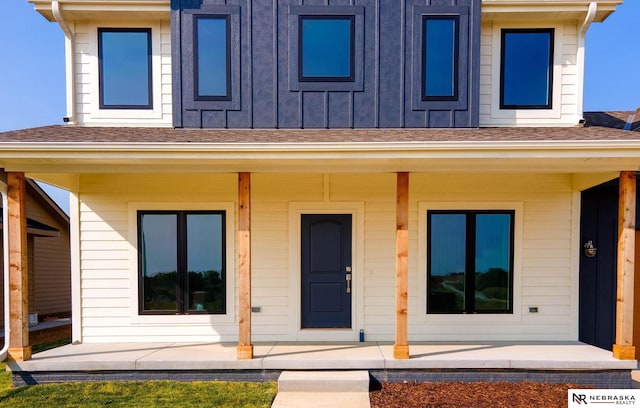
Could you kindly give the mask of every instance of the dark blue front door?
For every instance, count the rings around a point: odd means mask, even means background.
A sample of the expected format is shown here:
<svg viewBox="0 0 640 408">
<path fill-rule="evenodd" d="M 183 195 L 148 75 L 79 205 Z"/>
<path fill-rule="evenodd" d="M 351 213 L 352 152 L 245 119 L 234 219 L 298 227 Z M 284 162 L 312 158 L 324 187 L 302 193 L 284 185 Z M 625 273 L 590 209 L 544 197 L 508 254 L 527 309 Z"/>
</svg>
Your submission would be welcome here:
<svg viewBox="0 0 640 408">
<path fill-rule="evenodd" d="M 584 248 L 580 248 L 579 307 L 579 340 L 588 344 L 610 350 L 615 342 L 616 322 L 617 256 L 618 210 L 618 179 L 582 192 L 581 209 L 581 247 L 590 241 L 597 249 L 597 255 L 587 258 Z"/>
<path fill-rule="evenodd" d="M 351 248 L 352 218 L 350 214 L 303 214 L 301 221 L 301 275 L 301 302 L 302 328 L 351 328 L 351 303 L 352 295 Z"/>
</svg>

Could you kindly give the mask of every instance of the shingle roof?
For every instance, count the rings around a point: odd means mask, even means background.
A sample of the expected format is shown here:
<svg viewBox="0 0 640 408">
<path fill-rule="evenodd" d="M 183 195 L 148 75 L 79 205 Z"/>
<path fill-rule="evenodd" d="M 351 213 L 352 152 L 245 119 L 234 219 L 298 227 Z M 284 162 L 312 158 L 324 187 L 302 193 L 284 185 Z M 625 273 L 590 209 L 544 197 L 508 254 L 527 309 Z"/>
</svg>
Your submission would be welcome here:
<svg viewBox="0 0 640 408">
<path fill-rule="evenodd" d="M 629 124 L 629 130 L 640 132 L 640 111 L 609 111 L 607 112 L 585 112 L 584 117 L 586 121 L 585 127 L 593 127 L 593 126 L 619 129 L 623 129 Z"/>
<path fill-rule="evenodd" d="M 344 142 L 355 143 L 422 142 L 444 142 L 539 141 L 601 141 L 640 140 L 640 132 L 621 130 L 631 112 L 594 112 L 585 114 L 586 122 L 585 127 L 514 127 L 492 128 L 422 129 L 403 128 L 385 129 L 185 129 L 138 127 L 117 127 L 49 126 L 11 131 L 0 133 L 0 143 L 179 143 L 229 143 L 233 144 L 254 143 L 336 143 Z M 640 128 L 640 122 L 635 122 L 631 129 Z"/>
</svg>

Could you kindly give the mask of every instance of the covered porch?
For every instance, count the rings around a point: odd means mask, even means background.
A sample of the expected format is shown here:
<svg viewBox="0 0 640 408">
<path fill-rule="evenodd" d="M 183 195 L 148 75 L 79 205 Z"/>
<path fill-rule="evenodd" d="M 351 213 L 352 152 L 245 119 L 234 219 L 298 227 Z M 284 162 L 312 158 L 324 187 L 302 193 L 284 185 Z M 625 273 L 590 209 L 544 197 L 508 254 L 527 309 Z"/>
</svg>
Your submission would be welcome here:
<svg viewBox="0 0 640 408">
<path fill-rule="evenodd" d="M 349 369 L 351 363 L 375 370 L 516 370 L 626 372 L 635 368 L 634 314 L 635 184 L 640 142 L 627 140 L 628 133 L 579 129 L 511 130 L 475 129 L 442 134 L 431 131 L 334 133 L 327 131 L 286 132 L 189 131 L 168 129 L 122 129 L 112 134 L 100 129 L 91 130 L 100 142 L 84 141 L 85 129 L 49 128 L 46 143 L 27 130 L 4 144 L 9 156 L 0 161 L 5 170 L 4 196 L 8 198 L 9 272 L 11 279 L 12 328 L 9 353 L 13 372 L 57 372 L 64 367 L 76 367 L 84 376 L 116 362 L 113 372 L 168 370 L 282 370 L 286 361 L 299 369 Z M 427 317 L 425 306 L 425 215 L 435 200 L 482 209 L 510 208 L 538 236 L 520 234 L 514 245 L 532 261 L 515 277 L 526 281 L 533 307 L 522 302 L 525 283 L 519 281 L 514 311 L 494 319 L 467 314 Z M 139 210 L 185 209 L 191 203 L 217 204 L 229 214 L 229 272 L 229 311 L 216 325 L 205 315 L 161 319 L 138 315 L 136 217 Z M 28 291 L 23 203 L 25 174 L 72 191 L 73 341 L 80 344 L 36 356 L 31 361 L 27 322 Z M 361 222 L 351 228 L 356 234 L 351 246 L 359 256 L 353 278 L 357 297 L 347 337 L 338 337 L 330 327 L 331 337 L 318 337 L 316 327 L 299 334 L 299 229 L 300 215 L 318 210 L 329 213 L 348 212 Z M 613 353 L 572 341 L 577 339 L 578 221 L 580 191 L 619 176 L 621 180 L 617 279 L 616 338 Z M 347 343 L 336 347 L 303 343 L 264 342 L 272 340 L 356 341 L 362 322 L 368 338 L 392 343 Z M 548 274 L 549 264 L 536 263 L 559 242 L 561 247 L 560 282 Z M 554 313 L 540 314 L 537 299 L 559 283 L 564 287 L 554 294 L 563 304 L 546 303 Z M 509 340 L 562 340 L 567 342 L 521 343 L 478 343 L 498 330 Z M 260 301 L 277 291 L 280 295 L 270 312 L 260 315 Z M 182 338 L 186 318 L 193 328 L 186 343 L 163 342 Z M 92 248 L 80 247 L 95 227 L 101 228 Z M 271 257 L 270 242 L 282 242 L 276 263 Z M 561 240 L 554 240 L 554 222 L 563 221 Z M 101 277 L 114 271 L 113 286 L 106 287 Z M 103 252 L 104 233 L 117 244 Z M 364 239 L 369 230 L 376 233 L 378 241 Z M 145 370 L 147 358 L 159 368 Z M 527 238 L 531 245 L 523 251 L 519 247 Z M 461 339 L 475 341 L 469 344 L 447 342 Z M 442 340 L 446 343 L 421 343 L 425 340 Z M 162 209 L 155 203 L 171 199 Z M 277 273 L 277 287 L 269 286 Z M 364 218 L 374 221 L 365 229 Z M 57 156 L 43 163 L 42 157 Z M 345 143 L 340 136 L 354 138 Z M 383 247 L 385 256 L 376 257 Z"/>
<path fill-rule="evenodd" d="M 609 351 L 578 342 L 537 342 L 411 343 L 411 359 L 394 359 L 393 343 L 383 342 L 341 343 L 264 342 L 254 344 L 252 360 L 237 360 L 237 343 L 165 343 L 83 344 L 69 345 L 36 354 L 28 361 L 9 363 L 15 385 L 68 381 L 132 380 L 167 379 L 188 381 L 203 380 L 275 381 L 282 370 L 368 370 L 371 376 L 380 381 L 519 381 L 564 382 L 607 388 L 631 388 L 631 370 L 638 368 L 635 361 L 614 359 Z"/>
</svg>

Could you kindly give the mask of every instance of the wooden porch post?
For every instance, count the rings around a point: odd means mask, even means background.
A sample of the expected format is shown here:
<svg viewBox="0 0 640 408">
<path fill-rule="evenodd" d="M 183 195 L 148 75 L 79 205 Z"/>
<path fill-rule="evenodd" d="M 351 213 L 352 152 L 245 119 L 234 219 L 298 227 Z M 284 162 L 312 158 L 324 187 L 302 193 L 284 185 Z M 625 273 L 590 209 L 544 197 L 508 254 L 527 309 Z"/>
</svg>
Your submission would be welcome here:
<svg viewBox="0 0 640 408">
<path fill-rule="evenodd" d="M 395 340 L 393 354 L 395 359 L 409 359 L 410 356 L 408 342 L 408 250 L 408 208 L 409 176 L 408 172 L 398 172 L 397 177 L 396 239 L 396 317 Z"/>
<path fill-rule="evenodd" d="M 251 196 L 250 173 L 238 173 L 238 199 L 239 205 L 238 218 L 238 244 L 239 296 L 239 343 L 237 347 L 237 359 L 242 360 L 253 359 L 253 346 L 251 343 Z"/>
<path fill-rule="evenodd" d="M 27 250 L 26 215 L 25 209 L 26 195 L 25 177 L 23 173 L 7 172 L 8 200 L 8 218 L 5 222 L 5 226 L 8 230 L 9 263 L 10 317 L 10 329 L 8 355 L 9 361 L 24 361 L 31 359 L 31 347 L 29 343 L 28 316 L 28 283 Z"/>
<path fill-rule="evenodd" d="M 613 346 L 613 354 L 614 358 L 625 360 L 635 360 L 635 348 L 633 340 L 634 284 L 635 238 L 636 198 L 636 172 L 625 171 L 620 174 L 618 228 L 617 296 L 616 309 L 616 342 Z"/>
</svg>

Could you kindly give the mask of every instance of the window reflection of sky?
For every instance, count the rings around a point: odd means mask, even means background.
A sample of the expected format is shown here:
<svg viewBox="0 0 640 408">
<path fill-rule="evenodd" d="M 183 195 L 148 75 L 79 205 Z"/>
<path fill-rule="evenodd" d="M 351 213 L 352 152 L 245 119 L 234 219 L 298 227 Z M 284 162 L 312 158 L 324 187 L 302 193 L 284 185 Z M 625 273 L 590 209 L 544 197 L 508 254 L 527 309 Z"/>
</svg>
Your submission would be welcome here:
<svg viewBox="0 0 640 408">
<path fill-rule="evenodd" d="M 550 67 L 550 58 L 551 36 L 549 32 L 511 32 L 504 35 L 504 64 L 502 68 L 504 72 L 504 90 L 503 105 L 528 105 L 541 106 L 549 104 L 549 88 L 551 76 Z"/>
<path fill-rule="evenodd" d="M 341 18 L 302 18 L 301 22 L 302 26 L 302 77 L 349 77 L 351 73 L 351 30 L 352 20 Z"/>
<path fill-rule="evenodd" d="M 148 32 L 116 32 L 102 31 L 101 36 L 101 50 L 103 83 L 102 96 L 104 105 L 149 105 L 149 66 L 148 56 L 150 51 L 148 47 Z"/>
<path fill-rule="evenodd" d="M 466 216 L 463 214 L 433 214 L 430 221 L 431 235 L 431 275 L 436 276 L 444 276 L 456 273 L 464 273 L 465 269 L 466 221 Z"/>
<path fill-rule="evenodd" d="M 144 275 L 149 277 L 154 276 L 160 273 L 177 272 L 177 216 L 168 214 L 145 214 L 142 218 L 142 238 L 144 270 Z"/>
<path fill-rule="evenodd" d="M 227 96 L 227 22 L 226 18 L 218 17 L 220 18 L 199 18 L 196 20 L 197 28 L 197 58 L 198 96 Z"/>
<path fill-rule="evenodd" d="M 467 216 L 463 214 L 432 214 L 430 218 L 431 240 L 431 253 L 430 272 L 432 276 L 444 276 L 465 272 L 466 252 L 466 224 Z M 476 243 L 475 266 L 476 272 L 486 272 L 492 268 L 498 268 L 510 272 L 511 224 L 511 216 L 507 214 L 476 214 Z"/>
<path fill-rule="evenodd" d="M 210 214 L 191 214 L 187 216 L 187 236 L 188 254 L 187 267 L 189 272 L 222 271 L 222 216 Z"/>
<path fill-rule="evenodd" d="M 142 219 L 142 243 L 144 255 L 144 276 L 154 276 L 160 273 L 176 272 L 177 268 L 177 217 L 173 214 L 145 214 Z M 187 267 L 189 271 L 198 272 L 213 271 L 222 272 L 222 238 L 223 234 L 222 227 L 222 214 L 188 214 L 187 219 Z"/>
<path fill-rule="evenodd" d="M 436 97 L 441 96 L 455 96 L 454 84 L 455 72 L 455 49 L 457 45 L 455 40 L 456 34 L 455 19 L 451 18 L 443 19 L 445 18 L 427 18 L 424 23 L 425 43 L 425 87 L 424 91 L 426 96 Z"/>
<path fill-rule="evenodd" d="M 173 214 L 144 214 L 142 220 L 142 243 L 143 249 L 144 275 L 150 277 L 158 274 L 177 271 L 177 216 Z M 222 271 L 223 248 L 222 241 L 222 214 L 188 214 L 187 219 L 187 233 L 188 267 L 190 271 L 200 272 L 212 270 Z"/>
<path fill-rule="evenodd" d="M 511 228 L 510 215 L 506 214 L 478 214 L 476 217 L 476 271 L 484 273 L 493 268 L 501 269 L 505 271 L 510 271 L 510 234 Z"/>
</svg>

